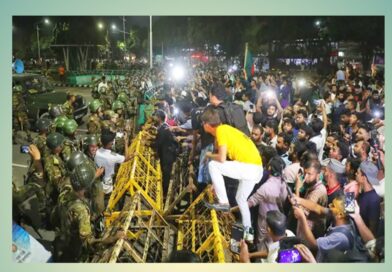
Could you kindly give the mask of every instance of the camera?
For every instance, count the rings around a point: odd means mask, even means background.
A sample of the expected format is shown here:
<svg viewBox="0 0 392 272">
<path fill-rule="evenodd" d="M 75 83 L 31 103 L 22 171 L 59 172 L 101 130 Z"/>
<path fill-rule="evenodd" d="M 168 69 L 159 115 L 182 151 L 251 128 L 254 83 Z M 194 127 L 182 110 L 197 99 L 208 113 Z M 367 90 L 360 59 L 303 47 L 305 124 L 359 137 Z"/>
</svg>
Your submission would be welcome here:
<svg viewBox="0 0 392 272">
<path fill-rule="evenodd" d="M 29 152 L 29 146 L 27 145 L 22 145 L 20 148 L 20 152 L 26 154 L 30 153 Z"/>
</svg>

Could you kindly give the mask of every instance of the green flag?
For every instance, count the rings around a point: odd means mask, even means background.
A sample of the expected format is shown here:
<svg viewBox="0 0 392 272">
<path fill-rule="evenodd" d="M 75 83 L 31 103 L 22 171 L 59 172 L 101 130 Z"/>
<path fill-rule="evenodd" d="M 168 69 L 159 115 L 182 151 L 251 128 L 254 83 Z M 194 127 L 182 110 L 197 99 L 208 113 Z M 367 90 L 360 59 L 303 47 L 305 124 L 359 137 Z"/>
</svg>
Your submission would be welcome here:
<svg viewBox="0 0 392 272">
<path fill-rule="evenodd" d="M 253 57 L 251 52 L 248 47 L 248 43 L 246 43 L 245 50 L 244 64 L 244 68 L 246 73 L 246 78 L 248 79 L 253 76 L 254 72 Z"/>
</svg>

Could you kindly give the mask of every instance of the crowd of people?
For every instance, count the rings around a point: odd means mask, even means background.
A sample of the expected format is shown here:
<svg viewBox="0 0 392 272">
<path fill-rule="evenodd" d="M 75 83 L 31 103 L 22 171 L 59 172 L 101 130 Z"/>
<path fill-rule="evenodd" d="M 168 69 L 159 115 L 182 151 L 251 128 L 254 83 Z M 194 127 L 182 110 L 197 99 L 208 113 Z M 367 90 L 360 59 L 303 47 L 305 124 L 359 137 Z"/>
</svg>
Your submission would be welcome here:
<svg viewBox="0 0 392 272">
<path fill-rule="evenodd" d="M 156 69 L 135 75 L 127 75 L 123 82 L 107 81 L 104 76 L 98 81 L 94 90 L 87 123 L 88 135 L 76 136 L 77 123 L 72 119 L 72 94 L 69 94 L 68 104 L 61 107 L 52 107 L 53 119 L 40 119 L 37 124 L 39 133 L 28 148 L 32 161 L 25 186 L 14 189 L 14 204 L 19 207 L 28 195 L 36 195 L 39 203 L 39 211 L 46 225 L 57 230 L 55 245 L 55 261 L 86 261 L 91 248 L 111 243 L 125 234 L 121 232 L 107 239 L 100 238 L 102 215 L 115 182 L 117 165 L 133 158 L 127 149 L 135 128 L 153 127 L 155 131 L 151 146 L 159 159 L 162 173 L 163 197 L 167 197 L 174 164 L 182 147 L 189 148 L 188 164 L 195 165 L 198 194 L 211 183 L 216 197 L 216 203 L 204 203 L 208 208 L 233 213 L 244 230 L 239 255 L 240 262 L 283 262 L 283 253 L 298 254 L 303 262 L 382 262 L 384 258 L 384 116 L 384 83 L 382 78 L 364 74 L 347 65 L 345 70 L 338 70 L 329 75 L 275 71 L 250 75 L 243 71 L 228 71 L 208 64 L 194 66 L 181 81 L 172 80 L 169 69 Z"/>
</svg>

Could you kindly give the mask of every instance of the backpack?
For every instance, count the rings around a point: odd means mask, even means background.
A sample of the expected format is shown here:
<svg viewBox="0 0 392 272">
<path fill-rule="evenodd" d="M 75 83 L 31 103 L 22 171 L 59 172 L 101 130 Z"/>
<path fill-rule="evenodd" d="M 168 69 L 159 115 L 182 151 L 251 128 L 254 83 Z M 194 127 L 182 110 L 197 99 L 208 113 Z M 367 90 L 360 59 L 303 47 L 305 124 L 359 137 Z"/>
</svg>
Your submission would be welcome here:
<svg viewBox="0 0 392 272">
<path fill-rule="evenodd" d="M 366 248 L 363 243 L 360 236 L 356 230 L 355 226 L 353 226 L 353 223 L 350 223 L 350 228 L 339 228 L 334 230 L 334 231 L 339 232 L 343 234 L 348 238 L 349 242 L 351 248 L 350 249 L 343 252 L 345 262 L 359 263 L 364 262 L 370 262 L 370 256 L 367 249 Z"/>
<path fill-rule="evenodd" d="M 228 103 L 223 103 L 218 106 L 219 107 L 223 109 L 224 115 L 226 119 L 227 124 L 234 127 L 238 129 L 248 136 L 250 136 L 250 132 L 248 128 L 243 109 L 241 106 L 235 103 L 230 102 Z"/>
</svg>

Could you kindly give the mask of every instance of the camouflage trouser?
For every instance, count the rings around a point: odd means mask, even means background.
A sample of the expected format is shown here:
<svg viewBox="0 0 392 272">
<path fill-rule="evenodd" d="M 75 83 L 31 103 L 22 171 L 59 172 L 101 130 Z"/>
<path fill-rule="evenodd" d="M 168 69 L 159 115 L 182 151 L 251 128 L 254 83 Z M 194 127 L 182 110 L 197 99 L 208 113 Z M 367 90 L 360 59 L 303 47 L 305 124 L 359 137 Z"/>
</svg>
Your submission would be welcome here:
<svg viewBox="0 0 392 272">
<path fill-rule="evenodd" d="M 23 112 L 14 112 L 13 115 L 13 130 L 20 131 L 18 130 L 27 131 L 30 129 L 30 126 L 27 113 L 22 111 Z"/>
<path fill-rule="evenodd" d="M 29 222 L 33 226 L 37 227 L 41 227 L 46 222 L 47 212 L 47 200 L 44 188 L 41 185 L 34 182 L 31 182 L 19 188 L 13 190 L 13 201 L 15 205 L 18 209 L 21 214 L 21 216 L 27 218 Z"/>
</svg>

